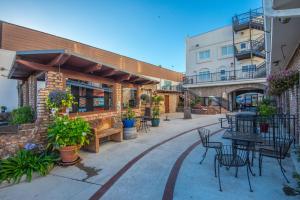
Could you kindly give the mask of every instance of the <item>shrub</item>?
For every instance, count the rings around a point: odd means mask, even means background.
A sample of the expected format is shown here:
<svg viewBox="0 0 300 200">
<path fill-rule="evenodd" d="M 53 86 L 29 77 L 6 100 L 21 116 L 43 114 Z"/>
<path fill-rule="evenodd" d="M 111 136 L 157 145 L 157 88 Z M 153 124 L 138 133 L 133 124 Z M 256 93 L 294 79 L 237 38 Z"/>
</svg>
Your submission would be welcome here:
<svg viewBox="0 0 300 200">
<path fill-rule="evenodd" d="M 61 147 L 79 145 L 81 146 L 85 144 L 88 144 L 88 136 L 90 133 L 90 127 L 89 123 L 80 118 L 70 119 L 66 116 L 61 116 L 63 117 L 56 117 L 53 123 L 49 126 L 48 131 L 48 147 L 52 146 L 53 149 L 58 149 Z"/>
<path fill-rule="evenodd" d="M 135 118 L 135 113 L 132 109 L 131 107 L 128 107 L 127 111 L 123 114 L 123 119 L 125 119 L 130 120 Z"/>
<path fill-rule="evenodd" d="M 17 109 L 14 109 L 12 112 L 11 119 L 10 123 L 13 125 L 18 125 L 28 123 L 32 123 L 34 120 L 34 113 L 31 107 L 29 106 L 25 106 Z"/>
<path fill-rule="evenodd" d="M 24 150 L 20 150 L 15 156 L 2 160 L 0 160 L 0 184 L 4 181 L 8 181 L 10 183 L 19 183 L 21 179 L 25 174 L 26 176 L 26 180 L 30 182 L 32 178 L 33 173 L 36 172 L 40 175 L 43 176 L 47 175 L 53 167 L 55 162 L 57 159 L 54 155 L 43 153 L 41 154 L 37 154 L 31 151 Z"/>
</svg>

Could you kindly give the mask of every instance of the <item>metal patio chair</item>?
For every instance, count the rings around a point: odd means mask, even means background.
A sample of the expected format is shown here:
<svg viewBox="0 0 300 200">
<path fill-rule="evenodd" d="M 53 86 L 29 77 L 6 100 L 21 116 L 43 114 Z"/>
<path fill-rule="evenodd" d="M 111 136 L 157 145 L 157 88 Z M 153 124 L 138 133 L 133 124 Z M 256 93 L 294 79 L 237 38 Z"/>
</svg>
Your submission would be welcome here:
<svg viewBox="0 0 300 200">
<path fill-rule="evenodd" d="M 222 191 L 221 181 L 220 168 L 221 166 L 225 166 L 227 170 L 228 169 L 232 167 L 236 167 L 236 172 L 235 176 L 237 177 L 238 168 L 241 167 L 246 167 L 247 173 L 248 182 L 250 190 L 250 192 L 253 192 L 250 180 L 249 172 L 250 170 L 249 154 L 249 150 L 247 147 L 241 148 L 236 147 L 238 146 L 230 145 L 223 145 L 219 148 L 216 148 L 216 160 L 218 161 L 217 170 L 217 174 L 216 171 L 216 163 L 215 166 L 215 174 L 218 178 L 220 191 Z"/>
<path fill-rule="evenodd" d="M 294 140 L 294 138 L 276 138 L 274 145 L 269 146 L 265 146 L 259 149 L 259 174 L 261 177 L 262 173 L 262 163 L 263 157 L 268 157 L 276 159 L 280 167 L 282 173 L 288 184 L 289 182 L 285 174 L 286 170 L 283 168 L 282 164 L 282 160 L 283 160 L 287 157 L 291 146 Z"/>
<path fill-rule="evenodd" d="M 205 151 L 203 155 L 202 156 L 202 160 L 200 162 L 201 165 L 204 160 L 207 154 L 208 149 L 213 148 L 211 149 L 219 148 L 223 145 L 222 144 L 221 142 L 211 142 L 210 139 L 210 130 L 203 128 L 199 128 L 201 129 L 197 129 L 202 143 L 203 147 L 205 147 Z"/>
</svg>

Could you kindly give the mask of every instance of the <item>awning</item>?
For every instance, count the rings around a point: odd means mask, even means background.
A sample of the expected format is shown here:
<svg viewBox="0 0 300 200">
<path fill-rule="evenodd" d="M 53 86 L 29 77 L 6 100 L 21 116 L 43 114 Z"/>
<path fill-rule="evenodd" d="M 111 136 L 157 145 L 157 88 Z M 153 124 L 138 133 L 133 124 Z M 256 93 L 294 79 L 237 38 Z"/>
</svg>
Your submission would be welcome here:
<svg viewBox="0 0 300 200">
<path fill-rule="evenodd" d="M 18 79 L 23 80 L 32 74 L 37 72 L 50 71 L 62 71 L 60 72 L 68 71 L 91 75 L 99 77 L 103 79 L 111 80 L 115 82 L 137 84 L 141 85 L 154 84 L 158 84 L 159 82 L 151 79 L 144 76 L 130 73 L 113 66 L 104 63 L 100 63 L 94 60 L 75 53 L 67 50 L 33 50 L 29 51 L 16 51 L 16 59 L 13 66 L 10 70 L 8 77 L 11 79 Z"/>
</svg>

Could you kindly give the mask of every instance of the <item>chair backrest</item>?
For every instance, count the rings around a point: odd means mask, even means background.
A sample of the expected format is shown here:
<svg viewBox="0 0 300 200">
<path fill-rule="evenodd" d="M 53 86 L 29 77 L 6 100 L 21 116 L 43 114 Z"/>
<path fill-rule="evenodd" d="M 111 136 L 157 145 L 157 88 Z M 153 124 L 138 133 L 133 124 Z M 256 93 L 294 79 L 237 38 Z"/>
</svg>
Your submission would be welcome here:
<svg viewBox="0 0 300 200">
<path fill-rule="evenodd" d="M 204 128 L 201 128 L 197 129 L 202 143 L 204 147 L 207 147 L 209 142 L 210 130 Z"/>
<path fill-rule="evenodd" d="M 252 134 L 256 132 L 256 128 L 255 124 L 254 119 L 241 118 L 236 118 L 236 131 L 240 133 L 248 134 Z"/>
<path fill-rule="evenodd" d="M 147 107 L 145 109 L 144 116 L 149 117 L 151 117 L 151 108 Z"/>
<path fill-rule="evenodd" d="M 249 149 L 245 146 L 246 147 L 242 147 L 239 145 L 235 146 L 231 145 L 222 145 L 222 147 L 220 148 L 216 148 L 217 155 L 217 159 L 223 164 L 225 164 L 228 166 L 235 166 L 237 163 L 237 161 L 235 162 L 234 163 L 235 159 L 242 159 L 245 165 L 249 157 Z M 230 155 L 232 156 L 227 156 Z"/>
<path fill-rule="evenodd" d="M 290 150 L 291 145 L 294 141 L 294 139 L 292 138 L 276 138 L 275 142 L 274 146 L 275 144 L 275 153 L 278 153 L 280 158 L 285 158 L 289 152 Z"/>
</svg>

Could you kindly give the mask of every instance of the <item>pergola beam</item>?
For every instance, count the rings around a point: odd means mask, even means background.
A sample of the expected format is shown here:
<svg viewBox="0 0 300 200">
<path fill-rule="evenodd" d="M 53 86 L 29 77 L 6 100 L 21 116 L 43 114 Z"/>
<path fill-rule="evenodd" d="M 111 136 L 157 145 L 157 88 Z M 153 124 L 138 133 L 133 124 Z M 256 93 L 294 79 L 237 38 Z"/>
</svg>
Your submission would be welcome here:
<svg viewBox="0 0 300 200">
<path fill-rule="evenodd" d="M 116 74 L 118 72 L 114 69 L 108 69 L 110 70 L 103 71 L 101 74 L 101 76 L 106 77 L 111 76 Z"/>
<path fill-rule="evenodd" d="M 92 65 L 90 66 L 85 68 L 83 72 L 86 73 L 90 73 L 101 70 L 102 66 L 101 64 L 94 64 L 96 65 Z"/>
<path fill-rule="evenodd" d="M 117 78 L 119 82 L 120 81 L 123 82 L 121 81 L 126 81 L 130 80 L 131 76 L 131 74 L 124 74 L 126 75 L 122 75 Z"/>
<path fill-rule="evenodd" d="M 62 65 L 69 59 L 71 55 L 67 55 L 62 53 L 63 54 L 59 54 L 58 56 L 48 63 L 48 65 L 53 66 L 57 66 Z"/>
</svg>

